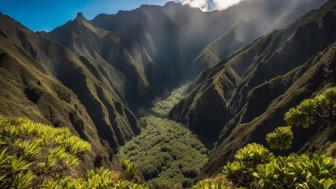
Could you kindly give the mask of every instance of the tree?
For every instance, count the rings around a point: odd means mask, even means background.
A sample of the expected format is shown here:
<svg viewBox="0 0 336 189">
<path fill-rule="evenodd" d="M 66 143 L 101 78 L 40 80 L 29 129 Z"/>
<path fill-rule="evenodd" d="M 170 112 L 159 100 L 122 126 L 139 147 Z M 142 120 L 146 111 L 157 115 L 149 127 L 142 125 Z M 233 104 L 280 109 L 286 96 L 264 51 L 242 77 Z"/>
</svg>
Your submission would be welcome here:
<svg viewBox="0 0 336 189">
<path fill-rule="evenodd" d="M 288 125 L 295 126 L 301 126 L 307 128 L 313 125 L 318 120 L 322 121 L 324 125 L 334 126 L 336 119 L 336 87 L 333 87 L 326 90 L 321 94 L 313 98 L 305 100 L 295 107 L 290 109 L 285 115 L 285 120 Z"/>
<path fill-rule="evenodd" d="M 292 143 L 293 137 L 292 126 L 307 128 L 315 124 L 317 120 L 321 121 L 323 125 L 334 126 L 336 121 L 336 87 L 332 87 L 334 88 L 329 88 L 320 94 L 310 99 L 303 100 L 299 105 L 291 109 L 284 115 L 284 119 L 288 126 L 281 127 L 277 128 L 274 132 L 270 133 L 265 137 L 271 149 L 279 149 L 281 150 L 290 149 Z"/>
</svg>

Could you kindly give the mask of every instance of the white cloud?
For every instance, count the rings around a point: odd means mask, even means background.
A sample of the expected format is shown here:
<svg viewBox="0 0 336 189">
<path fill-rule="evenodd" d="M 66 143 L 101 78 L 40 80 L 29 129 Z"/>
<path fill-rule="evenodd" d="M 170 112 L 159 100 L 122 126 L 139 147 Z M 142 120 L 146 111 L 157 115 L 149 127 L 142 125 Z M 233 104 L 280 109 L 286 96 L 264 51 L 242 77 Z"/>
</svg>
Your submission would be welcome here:
<svg viewBox="0 0 336 189">
<path fill-rule="evenodd" d="M 232 5 L 240 2 L 242 0 L 177 0 L 175 1 L 180 2 L 185 5 L 189 5 L 192 7 L 199 8 L 204 11 L 219 10 L 225 9 L 226 8 Z"/>
</svg>

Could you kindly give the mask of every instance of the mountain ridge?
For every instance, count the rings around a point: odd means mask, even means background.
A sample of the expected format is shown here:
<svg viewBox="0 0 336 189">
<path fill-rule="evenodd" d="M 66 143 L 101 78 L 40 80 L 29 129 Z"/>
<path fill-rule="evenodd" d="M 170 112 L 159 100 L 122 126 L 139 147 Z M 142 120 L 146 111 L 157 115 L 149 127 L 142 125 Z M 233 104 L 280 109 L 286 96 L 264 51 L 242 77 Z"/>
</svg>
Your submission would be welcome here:
<svg viewBox="0 0 336 189">
<path fill-rule="evenodd" d="M 207 135 L 207 130 L 211 131 L 215 130 L 218 132 L 210 132 L 208 137 L 220 137 L 211 153 L 209 162 L 202 175 L 211 175 L 217 172 L 224 163 L 231 159 L 236 150 L 248 143 L 255 142 L 265 144 L 264 136 L 275 127 L 274 123 L 282 125 L 281 116 L 289 107 L 293 106 L 302 99 L 306 98 L 329 86 L 334 85 L 335 81 L 331 74 L 334 73 L 332 56 L 324 61 L 319 61 L 319 54 L 332 54 L 334 49 L 333 44 L 336 39 L 335 28 L 332 23 L 335 22 L 335 4 L 332 0 L 317 10 L 313 11 L 284 29 L 275 31 L 268 35 L 262 37 L 230 56 L 214 67 L 206 71 L 192 86 L 189 95 L 176 106 L 170 114 L 172 118 L 185 124 L 199 135 Z M 303 144 L 308 138 L 300 137 L 295 141 L 293 150 L 303 149 Z M 217 98 L 224 102 L 217 101 L 218 110 L 213 104 L 206 111 L 202 111 L 204 105 L 208 104 Z M 281 100 L 286 93 L 288 99 L 285 106 Z M 314 73 L 314 79 L 309 80 L 309 72 Z M 323 65 L 325 68 L 325 77 L 321 77 Z M 318 137 L 323 132 L 319 131 L 314 137 Z M 299 67 L 306 67 L 306 70 L 300 71 Z M 210 125 L 208 120 L 215 120 Z M 226 77 L 230 75 L 235 75 L 238 77 Z M 297 88 L 299 82 L 304 83 Z M 295 133 L 302 132 L 297 129 Z M 316 145 L 313 141 L 312 146 Z M 316 62 L 316 66 L 312 64 Z"/>
</svg>

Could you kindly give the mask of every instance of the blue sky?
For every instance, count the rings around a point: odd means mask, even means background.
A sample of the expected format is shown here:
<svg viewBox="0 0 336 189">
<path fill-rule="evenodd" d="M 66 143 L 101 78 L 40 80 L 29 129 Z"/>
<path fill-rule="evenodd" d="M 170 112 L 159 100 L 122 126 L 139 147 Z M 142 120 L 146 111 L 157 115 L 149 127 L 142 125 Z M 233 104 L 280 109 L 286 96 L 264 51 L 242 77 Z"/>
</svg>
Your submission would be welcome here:
<svg viewBox="0 0 336 189">
<path fill-rule="evenodd" d="M 154 4 L 163 5 L 167 0 L 0 0 L 0 12 L 8 15 L 18 21 L 22 24 L 35 31 L 42 31 L 40 30 L 48 31 L 58 26 L 63 24 L 67 21 L 74 18 L 77 12 L 82 12 L 85 16 L 87 18 L 91 19 L 100 13 L 105 13 L 112 14 L 117 12 L 120 10 L 130 10 L 138 7 L 142 4 Z"/>
</svg>

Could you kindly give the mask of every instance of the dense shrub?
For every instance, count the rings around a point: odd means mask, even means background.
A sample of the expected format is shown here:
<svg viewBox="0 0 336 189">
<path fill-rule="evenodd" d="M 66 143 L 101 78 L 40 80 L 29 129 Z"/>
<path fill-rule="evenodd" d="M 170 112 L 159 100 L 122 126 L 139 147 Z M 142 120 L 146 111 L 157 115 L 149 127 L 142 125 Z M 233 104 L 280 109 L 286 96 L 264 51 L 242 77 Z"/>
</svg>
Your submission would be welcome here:
<svg viewBox="0 0 336 189">
<path fill-rule="evenodd" d="M 238 151 L 235 156 L 235 161 L 227 164 L 224 168 L 224 174 L 236 184 L 248 187 L 252 186 L 257 183 L 257 188 L 273 189 L 288 188 L 315 189 L 336 189 L 336 159 L 329 155 L 333 155 L 335 150 L 335 145 L 333 142 L 326 151 L 327 155 L 318 155 L 292 154 L 286 157 L 281 156 L 274 158 L 270 152 L 262 146 L 255 144 L 250 144 Z M 284 118 L 288 125 L 299 126 L 306 128 L 314 124 L 319 120 L 324 126 L 335 126 L 336 114 L 335 110 L 336 104 L 336 88 L 329 88 L 321 94 L 313 98 L 304 100 L 296 107 L 292 108 L 285 114 Z M 282 150 L 290 148 L 293 138 L 293 133 L 290 126 L 276 128 L 278 129 L 267 135 L 266 139 L 269 145 L 273 149 L 278 149 Z"/>
<path fill-rule="evenodd" d="M 268 150 L 263 146 L 258 144 L 252 143 L 254 144 L 249 144 L 245 147 L 237 151 L 235 155 L 235 161 L 229 163 L 225 166 L 223 171 L 225 176 L 229 179 L 230 179 L 235 183 L 240 186 L 247 186 L 252 182 L 255 180 L 253 174 L 256 170 L 258 164 L 264 164 L 270 162 L 274 157 L 274 155 Z"/>
<path fill-rule="evenodd" d="M 0 187 L 5 188 L 26 188 L 41 184 L 46 178 L 51 177 L 56 174 L 60 174 L 72 170 L 70 168 L 80 164 L 79 155 L 90 150 L 90 144 L 71 134 L 67 128 L 54 128 L 47 125 L 35 123 L 28 119 L 24 118 L 13 118 L 0 116 L 0 141 L 1 147 L 0 172 L 1 178 L 0 183 Z"/>
<path fill-rule="evenodd" d="M 270 163 L 258 165 L 257 170 L 254 175 L 259 181 L 259 186 L 266 189 L 279 188 L 319 188 L 323 189 L 334 188 L 336 187 L 336 159 L 331 157 L 314 155 L 309 156 L 305 155 L 297 155 L 293 154 L 287 157 L 278 157 L 273 159 Z"/>
<path fill-rule="evenodd" d="M 299 155 L 293 154 L 287 157 L 283 157 L 281 156 L 274 158 L 270 155 L 254 155 L 257 154 L 261 154 L 260 151 L 268 151 L 262 148 L 252 148 L 256 145 L 249 145 L 243 149 L 238 153 L 237 151 L 236 157 L 239 153 L 243 158 L 237 158 L 232 162 L 227 164 L 224 168 L 224 175 L 234 183 L 240 186 L 250 187 L 252 185 L 256 182 L 260 188 L 270 189 L 285 188 L 299 188 L 306 189 L 311 188 L 332 189 L 336 187 L 336 159 L 328 156 L 310 155 L 312 156 L 304 155 Z M 266 160 L 266 156 L 271 159 Z M 259 151 L 255 153 L 250 151 Z M 248 159 L 248 161 L 244 160 Z"/>
<path fill-rule="evenodd" d="M 110 188 L 127 189 L 131 188 L 138 189 L 148 188 L 147 186 L 136 184 L 123 180 L 119 171 L 114 171 L 104 168 L 91 169 L 82 174 L 77 167 L 80 163 L 79 156 L 84 153 L 90 151 L 90 145 L 76 136 L 72 135 L 67 128 L 56 128 L 43 124 L 35 123 L 26 118 L 16 118 L 0 116 L 0 188 L 20 189 L 33 188 L 56 189 L 70 188 L 71 189 L 106 189 Z M 126 173 L 126 177 L 131 177 L 135 169 L 133 165 L 124 163 Z"/>
<path fill-rule="evenodd" d="M 278 127 L 274 132 L 267 134 L 266 139 L 271 149 L 278 149 L 283 150 L 290 149 L 292 144 L 293 136 L 293 134 L 291 126 L 287 126 L 285 127 Z"/>
</svg>

